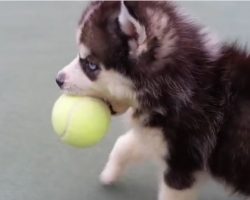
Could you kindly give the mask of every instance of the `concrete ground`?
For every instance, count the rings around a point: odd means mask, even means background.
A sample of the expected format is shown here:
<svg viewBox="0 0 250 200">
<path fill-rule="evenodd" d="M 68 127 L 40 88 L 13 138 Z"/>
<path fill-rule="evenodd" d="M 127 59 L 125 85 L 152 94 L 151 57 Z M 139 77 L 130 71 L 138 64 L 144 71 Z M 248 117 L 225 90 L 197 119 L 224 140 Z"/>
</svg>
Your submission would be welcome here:
<svg viewBox="0 0 250 200">
<path fill-rule="evenodd" d="M 78 18 L 87 2 L 0 2 L 0 11 L 0 104 L 0 200 L 118 200 L 151 200 L 156 199 L 157 187 L 156 171 L 150 163 L 134 168 L 128 172 L 117 186 L 109 188 L 103 188 L 98 181 L 98 175 L 102 168 L 116 138 L 126 129 L 118 117 L 113 120 L 112 127 L 109 134 L 102 143 L 93 148 L 80 150 L 62 144 L 52 130 L 50 122 L 50 117 L 52 105 L 60 93 L 54 81 L 54 77 L 58 70 L 73 58 L 77 52 L 74 33 Z M 224 39 L 239 39 L 243 44 L 250 41 L 250 28 L 249 17 L 250 2 L 238 2 L 180 2 L 195 16 L 215 30 Z M 200 200 L 209 200 L 238 199 L 235 197 L 228 198 L 222 187 L 210 181 L 203 191 Z"/>
</svg>

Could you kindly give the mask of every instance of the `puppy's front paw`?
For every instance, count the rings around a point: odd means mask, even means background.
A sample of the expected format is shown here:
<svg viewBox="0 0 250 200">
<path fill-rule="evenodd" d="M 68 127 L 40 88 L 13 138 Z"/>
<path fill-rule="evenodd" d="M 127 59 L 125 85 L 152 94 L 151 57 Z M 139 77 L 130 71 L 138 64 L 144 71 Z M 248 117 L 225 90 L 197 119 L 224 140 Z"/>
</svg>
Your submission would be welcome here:
<svg viewBox="0 0 250 200">
<path fill-rule="evenodd" d="M 119 177 L 119 171 L 120 171 L 117 167 L 111 166 L 106 166 L 105 168 L 100 175 L 100 182 L 104 185 L 113 185 L 116 181 L 117 183 L 117 181 Z"/>
</svg>

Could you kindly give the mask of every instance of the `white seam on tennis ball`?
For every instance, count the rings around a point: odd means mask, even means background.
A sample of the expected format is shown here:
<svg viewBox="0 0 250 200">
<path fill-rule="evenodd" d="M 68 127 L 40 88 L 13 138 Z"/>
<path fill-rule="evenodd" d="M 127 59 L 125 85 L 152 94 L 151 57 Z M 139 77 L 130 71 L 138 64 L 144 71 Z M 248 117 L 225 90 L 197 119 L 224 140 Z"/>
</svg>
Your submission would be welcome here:
<svg viewBox="0 0 250 200">
<path fill-rule="evenodd" d="M 66 135 L 66 134 L 68 130 L 71 119 L 75 109 L 81 104 L 82 99 L 80 99 L 76 102 L 75 103 L 72 107 L 69 112 L 69 114 L 67 118 L 67 121 L 66 126 L 61 136 L 62 141 Z"/>
</svg>

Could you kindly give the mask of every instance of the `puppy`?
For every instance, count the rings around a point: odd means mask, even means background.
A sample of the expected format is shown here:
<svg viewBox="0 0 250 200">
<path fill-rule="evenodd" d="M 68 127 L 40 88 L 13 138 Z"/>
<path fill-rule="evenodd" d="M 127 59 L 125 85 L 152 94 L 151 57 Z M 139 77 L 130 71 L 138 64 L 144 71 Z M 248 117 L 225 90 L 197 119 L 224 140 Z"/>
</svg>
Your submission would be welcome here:
<svg viewBox="0 0 250 200">
<path fill-rule="evenodd" d="M 130 108 L 131 129 L 117 140 L 105 168 L 100 177 L 102 183 L 109 184 L 116 182 L 127 166 L 136 161 L 150 158 L 158 163 L 161 174 L 158 200 L 194 200 L 201 180 L 200 175 L 205 173 L 232 187 L 234 191 L 246 196 L 250 196 L 250 58 L 247 52 L 237 47 L 237 45 L 220 42 L 211 36 L 204 27 L 194 22 L 172 2 L 130 2 L 91 2 L 80 19 L 77 35 L 77 40 L 79 47 L 79 52 L 75 59 L 58 73 L 56 80 L 61 89 L 66 93 L 73 95 L 88 95 L 100 98 L 109 103 L 113 114 L 122 114 Z"/>
</svg>

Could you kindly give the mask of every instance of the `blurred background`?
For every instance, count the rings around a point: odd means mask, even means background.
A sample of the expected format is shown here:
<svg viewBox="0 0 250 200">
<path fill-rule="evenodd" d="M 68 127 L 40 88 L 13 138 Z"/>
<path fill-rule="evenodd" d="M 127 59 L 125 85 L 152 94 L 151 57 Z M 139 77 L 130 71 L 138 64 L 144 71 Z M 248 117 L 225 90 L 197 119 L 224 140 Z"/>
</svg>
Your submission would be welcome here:
<svg viewBox="0 0 250 200">
<path fill-rule="evenodd" d="M 108 188 L 102 187 L 98 181 L 99 174 L 117 137 L 126 130 L 120 118 L 114 118 L 110 132 L 102 143 L 90 149 L 76 149 L 62 144 L 52 130 L 50 121 L 51 109 L 60 92 L 55 83 L 54 79 L 57 71 L 69 62 L 77 53 L 77 48 L 75 44 L 75 31 L 79 16 L 87 3 L 83 2 L 0 2 L 0 128 L 0 200 L 94 200 L 139 200 L 152 200 L 157 198 L 157 173 L 152 163 L 147 163 L 129 170 L 117 186 Z M 179 2 L 195 17 L 205 24 L 209 26 L 218 34 L 220 38 L 233 41 L 237 39 L 242 44 L 247 44 L 250 40 L 250 12 L 250 2 L 238 2 Z M 236 197 L 229 197 L 222 186 L 210 181 L 203 190 L 200 200 L 210 200 L 239 199 Z"/>
</svg>

